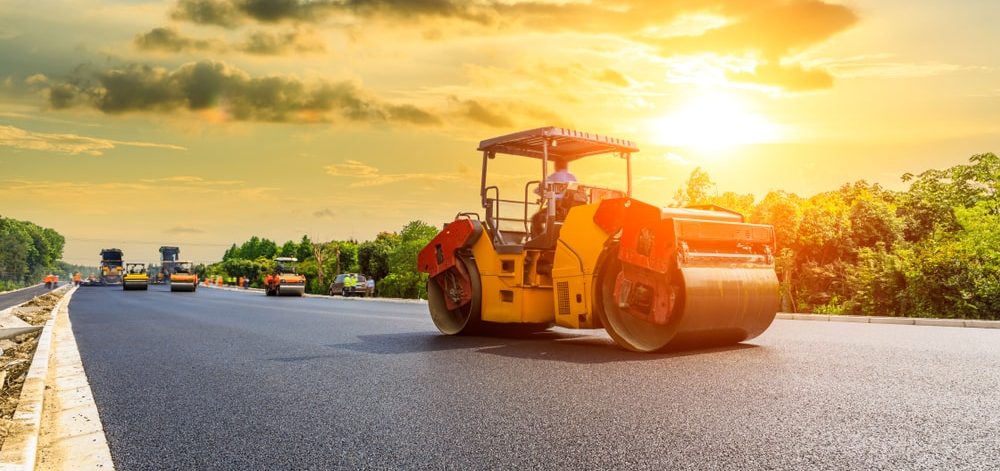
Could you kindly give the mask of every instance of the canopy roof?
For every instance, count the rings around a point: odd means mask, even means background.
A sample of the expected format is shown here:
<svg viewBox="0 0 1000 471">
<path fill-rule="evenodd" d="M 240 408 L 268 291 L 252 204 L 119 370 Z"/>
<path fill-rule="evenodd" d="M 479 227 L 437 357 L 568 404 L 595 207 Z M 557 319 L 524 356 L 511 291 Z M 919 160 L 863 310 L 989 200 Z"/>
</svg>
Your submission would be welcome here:
<svg viewBox="0 0 1000 471">
<path fill-rule="evenodd" d="M 519 132 L 482 141 L 477 150 L 500 154 L 516 155 L 537 158 L 543 158 L 543 144 L 546 138 L 550 141 L 548 155 L 550 160 L 572 161 L 587 156 L 616 152 L 629 154 L 640 151 L 632 141 L 556 127 L 543 127 Z"/>
</svg>

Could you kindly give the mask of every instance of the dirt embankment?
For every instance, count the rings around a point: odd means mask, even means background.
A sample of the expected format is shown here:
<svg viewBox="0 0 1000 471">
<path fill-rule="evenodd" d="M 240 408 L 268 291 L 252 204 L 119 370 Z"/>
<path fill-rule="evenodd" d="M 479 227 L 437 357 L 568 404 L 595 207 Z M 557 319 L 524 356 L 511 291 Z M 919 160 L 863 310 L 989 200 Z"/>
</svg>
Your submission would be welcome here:
<svg viewBox="0 0 1000 471">
<path fill-rule="evenodd" d="M 7 338 L 0 338 L 0 398 L 0 445 L 9 432 L 10 428 L 13 423 L 11 419 L 17 407 L 20 393 L 37 346 L 41 330 L 11 336 Z M 37 297 L 20 307 L 12 309 L 0 322 L 5 327 L 12 328 L 36 326 L 42 326 L 50 319 L 52 310 L 67 290 L 63 289 Z"/>
</svg>

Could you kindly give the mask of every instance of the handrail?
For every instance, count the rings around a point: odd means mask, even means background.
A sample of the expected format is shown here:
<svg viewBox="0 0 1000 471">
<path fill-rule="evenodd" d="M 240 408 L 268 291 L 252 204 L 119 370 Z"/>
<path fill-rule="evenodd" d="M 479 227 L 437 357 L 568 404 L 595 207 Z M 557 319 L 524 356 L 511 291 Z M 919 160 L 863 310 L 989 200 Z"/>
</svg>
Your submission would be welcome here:
<svg viewBox="0 0 1000 471">
<path fill-rule="evenodd" d="M 526 234 L 530 234 L 530 230 L 528 226 L 529 222 L 528 215 L 529 188 L 534 184 L 540 186 L 542 182 L 539 180 L 532 180 L 525 183 L 524 198 L 524 226 Z"/>
</svg>

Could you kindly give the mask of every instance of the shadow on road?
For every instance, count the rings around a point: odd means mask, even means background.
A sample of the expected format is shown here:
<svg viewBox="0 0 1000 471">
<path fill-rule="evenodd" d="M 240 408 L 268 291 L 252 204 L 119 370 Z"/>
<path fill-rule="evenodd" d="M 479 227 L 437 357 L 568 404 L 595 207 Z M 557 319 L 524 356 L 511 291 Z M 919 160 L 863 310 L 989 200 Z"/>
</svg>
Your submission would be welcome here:
<svg viewBox="0 0 1000 471">
<path fill-rule="evenodd" d="M 739 344 L 697 349 L 689 349 L 653 354 L 638 353 L 622 350 L 609 338 L 601 336 L 572 334 L 550 331 L 528 334 L 510 334 L 486 337 L 466 336 L 447 336 L 430 332 L 399 333 L 358 336 L 358 342 L 326 345 L 329 347 L 372 354 L 399 354 L 459 350 L 471 350 L 477 353 L 524 359 L 556 361 L 583 364 L 591 364 L 632 361 L 653 361 L 693 355 L 704 355 L 759 348 L 752 344 Z"/>
</svg>

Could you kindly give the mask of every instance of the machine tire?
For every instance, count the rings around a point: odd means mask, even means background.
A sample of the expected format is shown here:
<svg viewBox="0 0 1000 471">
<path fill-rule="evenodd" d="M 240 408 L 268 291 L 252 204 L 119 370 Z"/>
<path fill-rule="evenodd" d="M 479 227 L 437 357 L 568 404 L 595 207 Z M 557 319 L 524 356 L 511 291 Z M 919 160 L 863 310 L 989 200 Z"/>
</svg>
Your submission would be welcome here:
<svg viewBox="0 0 1000 471">
<path fill-rule="evenodd" d="M 443 289 L 433 280 L 428 280 L 427 284 L 428 300 L 428 305 L 432 319 L 436 327 L 445 335 L 469 335 L 478 333 L 482 324 L 481 317 L 481 302 L 482 292 L 480 275 L 474 261 L 468 258 L 459 256 L 458 260 L 463 266 L 470 277 L 470 283 L 473 291 L 471 300 L 466 306 L 451 310 L 447 309 Z"/>
<path fill-rule="evenodd" d="M 602 257 L 603 261 L 598 268 L 598 274 L 595 286 L 597 297 L 599 318 L 605 329 L 615 342 L 624 349 L 636 352 L 649 353 L 664 350 L 673 338 L 676 332 L 676 328 L 670 324 L 664 325 L 655 325 L 634 317 L 621 310 L 614 298 L 614 290 L 617 277 L 622 269 L 621 262 L 617 256 L 618 244 L 607 247 L 609 253 Z"/>
</svg>

